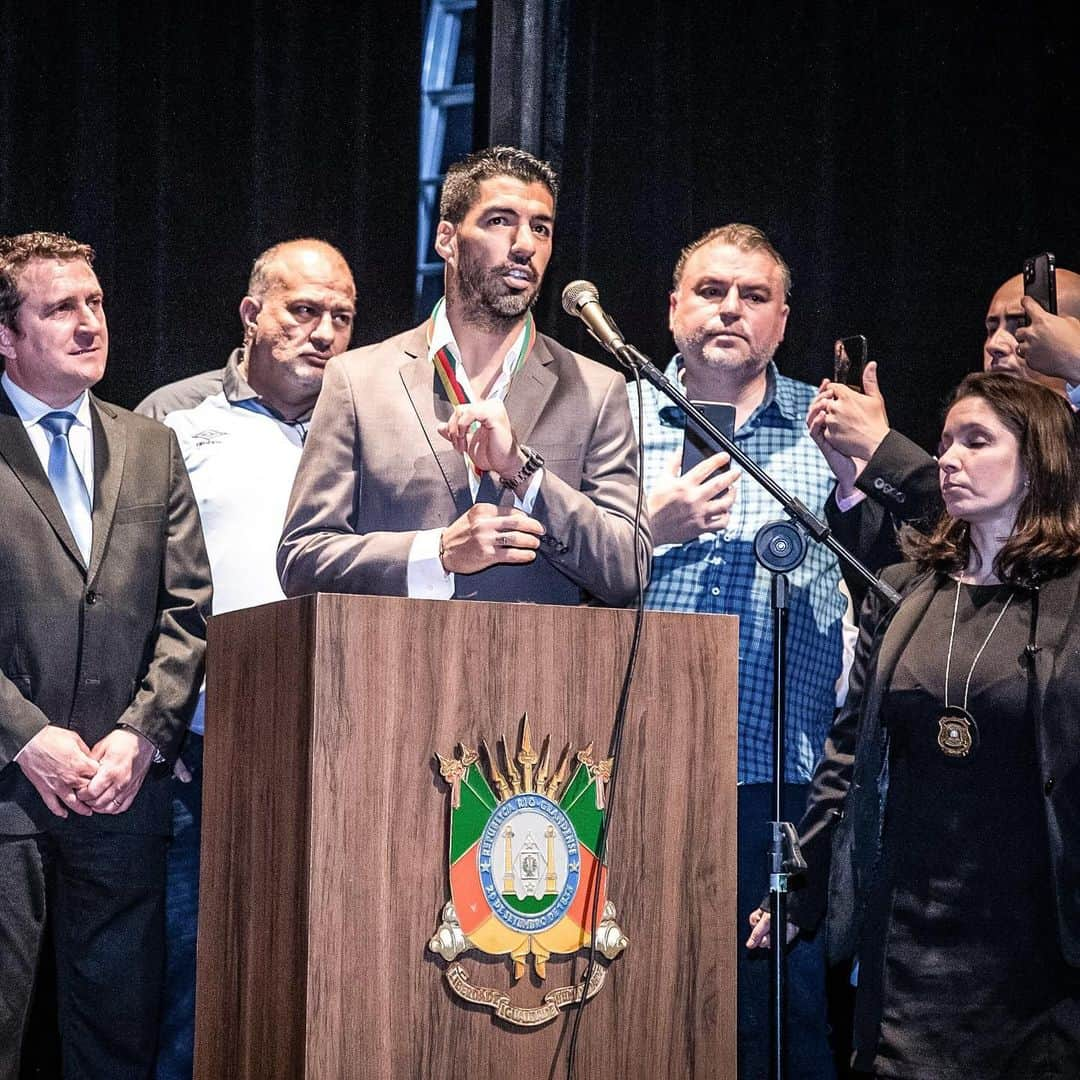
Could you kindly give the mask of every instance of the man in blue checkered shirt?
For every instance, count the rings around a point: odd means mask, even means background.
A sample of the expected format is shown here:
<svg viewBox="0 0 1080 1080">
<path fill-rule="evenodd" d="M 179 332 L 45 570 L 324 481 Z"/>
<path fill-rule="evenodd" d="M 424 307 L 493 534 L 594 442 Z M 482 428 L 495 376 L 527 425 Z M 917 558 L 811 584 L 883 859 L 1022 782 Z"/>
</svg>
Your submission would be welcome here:
<svg viewBox="0 0 1080 1080">
<path fill-rule="evenodd" d="M 739 837 L 739 1076 L 751 1080 L 769 1075 L 769 961 L 767 952 L 740 948 L 749 930 L 747 919 L 769 888 L 766 859 L 772 771 L 772 639 L 769 573 L 757 564 L 752 546 L 761 525 L 782 516 L 779 505 L 749 477 L 740 481 L 726 454 L 714 455 L 680 476 L 684 414 L 648 384 L 643 384 L 645 475 L 655 548 L 646 605 L 652 609 L 739 615 L 738 833 Z M 780 375 L 772 358 L 783 337 L 789 310 L 790 270 L 762 232 L 750 225 L 734 224 L 714 229 L 684 249 L 675 267 L 668 322 L 679 350 L 666 374 L 680 377 L 689 399 L 734 404 L 737 445 L 794 495 L 819 515 L 833 483 L 829 467 L 806 430 L 805 419 L 815 388 Z M 804 564 L 787 575 L 791 585 L 788 641 L 786 819 L 799 821 L 809 782 L 833 717 L 843 649 L 841 624 L 846 609 L 837 561 L 825 548 L 812 544 Z M 788 1067 L 799 1078 L 835 1077 L 826 1019 L 823 949 L 820 942 L 799 940 L 789 956 Z M 631 413 L 637 420 L 635 388 L 631 384 Z"/>
</svg>

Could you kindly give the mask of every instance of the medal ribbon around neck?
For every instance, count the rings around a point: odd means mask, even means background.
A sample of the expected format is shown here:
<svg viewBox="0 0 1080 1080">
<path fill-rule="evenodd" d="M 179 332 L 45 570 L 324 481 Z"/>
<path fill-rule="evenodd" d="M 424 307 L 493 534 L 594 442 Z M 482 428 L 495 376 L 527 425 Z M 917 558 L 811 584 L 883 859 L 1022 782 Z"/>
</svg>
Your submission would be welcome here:
<svg viewBox="0 0 1080 1080">
<path fill-rule="evenodd" d="M 1010 606 L 1014 593 L 1010 593 L 984 641 L 977 651 L 965 681 L 962 706 L 949 706 L 949 689 L 951 665 L 958 614 L 959 599 L 963 581 L 963 574 L 958 579 L 946 663 L 943 714 L 939 721 L 938 745 L 946 756 L 952 758 L 965 758 L 977 747 L 979 735 L 975 720 L 968 711 L 969 690 L 974 670 L 982 654 Z"/>
<path fill-rule="evenodd" d="M 448 345 L 444 345 L 432 355 L 433 365 L 450 401 L 456 406 L 464 405 L 473 401 L 458 379 L 456 373 L 457 362 Z M 535 325 L 531 311 L 527 311 L 525 317 L 525 326 L 521 345 L 511 371 L 507 386 L 521 369 L 535 342 L 536 334 Z M 436 319 L 445 302 L 445 298 L 440 298 L 436 305 L 428 322 L 426 333 L 427 348 L 430 354 Z M 478 478 L 482 476 L 481 472 L 465 454 L 466 462 Z"/>
</svg>

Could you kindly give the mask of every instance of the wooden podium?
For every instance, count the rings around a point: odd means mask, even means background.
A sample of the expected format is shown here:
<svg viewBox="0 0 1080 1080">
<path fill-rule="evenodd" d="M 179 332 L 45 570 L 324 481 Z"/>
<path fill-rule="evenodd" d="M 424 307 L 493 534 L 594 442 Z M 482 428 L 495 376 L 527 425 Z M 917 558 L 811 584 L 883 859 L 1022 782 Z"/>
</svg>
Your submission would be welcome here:
<svg viewBox="0 0 1080 1080">
<path fill-rule="evenodd" d="M 561 1078 L 574 1008 L 541 1028 L 514 1028 L 456 997 L 443 978 L 447 963 L 427 950 L 448 894 L 448 789 L 433 755 L 504 736 L 516 746 L 520 717 L 527 711 L 536 743 L 607 746 L 633 625 L 632 611 L 319 595 L 224 615 L 211 620 L 198 959 L 196 1077 L 202 1080 L 338 1080 L 435 1077 Z M 585 1009 L 578 1058 L 582 1078 L 734 1077 L 736 1057 L 736 620 L 732 617 L 648 614 L 625 733 L 609 852 L 609 895 L 630 945 L 608 968 L 606 983 Z M 548 987 L 575 983 L 584 973 L 583 955 L 550 963 L 544 985 L 530 972 L 514 986 L 508 961 L 467 952 L 459 959 L 475 983 L 505 989 L 517 1003 L 537 1004 Z"/>
</svg>

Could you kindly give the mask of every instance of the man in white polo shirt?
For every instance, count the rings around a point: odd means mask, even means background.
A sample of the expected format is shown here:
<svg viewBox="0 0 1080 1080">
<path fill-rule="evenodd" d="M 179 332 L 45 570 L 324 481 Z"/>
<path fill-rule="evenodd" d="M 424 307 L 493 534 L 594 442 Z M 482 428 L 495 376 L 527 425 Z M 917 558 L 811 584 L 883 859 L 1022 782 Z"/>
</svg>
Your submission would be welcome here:
<svg viewBox="0 0 1080 1080">
<path fill-rule="evenodd" d="M 320 240 L 302 239 L 275 245 L 256 259 L 240 310 L 244 336 L 242 347 L 234 350 L 221 376 L 220 388 L 190 407 L 183 407 L 191 380 L 161 388 L 139 406 L 137 411 L 160 417 L 177 435 L 200 510 L 216 590 L 213 609 L 216 614 L 283 599 L 274 564 L 288 498 L 327 360 L 348 348 L 355 311 L 355 286 L 346 260 L 337 249 Z M 198 899 L 198 864 L 201 827 L 201 767 L 205 695 L 201 695 L 182 759 L 191 780 L 175 786 L 173 843 L 170 850 L 167 898 L 167 982 L 157 1067 L 158 1079 L 191 1078 L 194 1030 L 195 945 Z"/>
</svg>

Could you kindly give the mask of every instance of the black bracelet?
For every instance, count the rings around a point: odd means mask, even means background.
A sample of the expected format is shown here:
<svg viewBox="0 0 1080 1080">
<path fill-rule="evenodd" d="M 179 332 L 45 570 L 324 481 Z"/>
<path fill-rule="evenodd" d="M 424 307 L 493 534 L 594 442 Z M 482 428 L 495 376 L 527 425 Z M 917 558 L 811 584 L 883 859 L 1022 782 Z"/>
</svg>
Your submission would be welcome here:
<svg viewBox="0 0 1080 1080">
<path fill-rule="evenodd" d="M 526 456 L 526 461 L 513 478 L 500 477 L 500 482 L 503 487 L 509 490 L 516 490 L 520 484 L 531 476 L 544 466 L 544 458 L 536 451 L 521 443 L 519 448 Z"/>
</svg>

